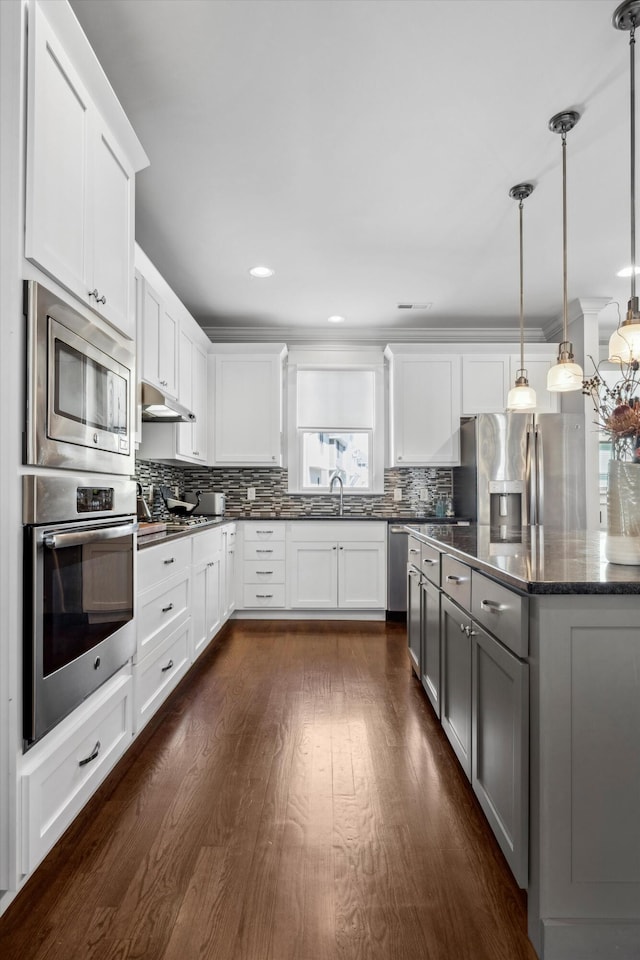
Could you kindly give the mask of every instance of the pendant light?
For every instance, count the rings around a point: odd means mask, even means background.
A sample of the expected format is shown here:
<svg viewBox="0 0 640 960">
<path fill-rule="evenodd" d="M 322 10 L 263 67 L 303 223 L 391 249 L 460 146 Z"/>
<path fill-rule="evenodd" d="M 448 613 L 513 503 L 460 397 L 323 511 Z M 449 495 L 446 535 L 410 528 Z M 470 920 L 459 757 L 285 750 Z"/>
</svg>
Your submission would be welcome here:
<svg viewBox="0 0 640 960">
<path fill-rule="evenodd" d="M 640 316 L 638 298 L 636 294 L 635 214 L 635 35 L 635 25 L 640 22 L 640 0 L 626 0 L 613 13 L 613 25 L 616 29 L 630 31 L 629 47 L 630 51 L 630 214 L 631 236 L 631 294 L 625 319 L 611 337 L 609 343 L 609 360 L 622 364 L 636 363 L 640 358 Z"/>
<path fill-rule="evenodd" d="M 528 385 L 527 371 L 524 367 L 524 310 L 523 265 L 523 201 L 533 192 L 534 186 L 529 183 L 523 183 L 510 188 L 509 197 L 519 200 L 519 253 L 520 275 L 520 367 L 517 371 L 515 384 L 508 393 L 506 411 L 530 411 L 536 408 L 536 395 L 534 389 Z"/>
<path fill-rule="evenodd" d="M 567 208 L 566 173 L 566 135 L 575 125 L 579 119 L 579 114 L 574 111 L 564 111 L 553 116 L 549 122 L 549 128 L 552 132 L 561 134 L 562 140 L 563 205 L 563 339 L 559 346 L 559 351 L 556 364 L 549 370 L 547 378 L 547 389 L 551 392 L 568 392 L 582 389 L 583 373 L 582 368 L 574 361 L 572 344 L 568 341 L 567 328 Z"/>
</svg>

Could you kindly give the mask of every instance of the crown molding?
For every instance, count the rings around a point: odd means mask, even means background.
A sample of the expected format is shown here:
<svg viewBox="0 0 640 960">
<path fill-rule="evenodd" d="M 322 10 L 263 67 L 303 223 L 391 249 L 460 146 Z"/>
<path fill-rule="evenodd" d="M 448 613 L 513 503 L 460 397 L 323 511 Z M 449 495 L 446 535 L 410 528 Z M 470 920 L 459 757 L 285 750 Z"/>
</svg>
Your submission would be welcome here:
<svg viewBox="0 0 640 960">
<path fill-rule="evenodd" d="M 288 346 L 299 344 L 328 344 L 337 342 L 344 344 L 379 346 L 391 342 L 416 343 L 519 343 L 519 332 L 517 328 L 493 327 L 474 328 L 458 327 L 403 328 L 397 327 L 327 329 L 323 327 L 307 327 L 223 326 L 203 325 L 202 329 L 213 343 L 236 342 L 286 342 Z M 533 327 L 527 330 L 526 341 L 532 343 L 548 341 L 542 329 Z"/>
<path fill-rule="evenodd" d="M 567 317 L 568 325 L 583 317 L 598 315 L 611 301 L 611 297 L 587 297 L 583 298 L 576 298 L 570 301 L 567 308 Z M 563 319 L 561 313 L 544 324 L 542 328 L 545 340 L 549 342 L 561 341 L 563 337 Z"/>
</svg>

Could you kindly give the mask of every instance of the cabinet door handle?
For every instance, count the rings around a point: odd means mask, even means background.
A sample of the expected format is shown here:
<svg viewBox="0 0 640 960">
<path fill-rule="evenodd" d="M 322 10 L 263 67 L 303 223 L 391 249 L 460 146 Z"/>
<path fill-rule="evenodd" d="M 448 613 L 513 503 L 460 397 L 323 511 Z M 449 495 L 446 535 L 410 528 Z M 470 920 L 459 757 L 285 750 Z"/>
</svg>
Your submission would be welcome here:
<svg viewBox="0 0 640 960">
<path fill-rule="evenodd" d="M 414 554 L 416 554 L 420 553 L 420 550 L 415 548 L 409 548 L 409 553 Z M 426 562 L 426 561 L 427 560 L 423 561 Z"/>
<path fill-rule="evenodd" d="M 197 450 L 196 450 L 192 452 L 193 457 L 194 456 L 199 456 L 200 454 L 201 453 Z"/>
<path fill-rule="evenodd" d="M 448 582 L 452 582 L 458 584 L 463 582 L 463 578 L 453 575 L 448 575 L 447 574 L 446 579 Z"/>
<path fill-rule="evenodd" d="M 269 554 L 273 553 L 273 549 L 262 549 L 256 548 L 256 553 L 258 553 L 265 554 L 265 553 Z"/>
<path fill-rule="evenodd" d="M 172 558 L 166 559 L 162 562 L 166 565 L 167 565 L 171 564 L 175 562 L 175 557 L 170 557 Z"/>
<path fill-rule="evenodd" d="M 269 534 L 269 535 L 274 533 L 274 529 L 267 529 L 261 530 L 263 529 L 259 529 L 255 531 L 258 534 Z"/>
<path fill-rule="evenodd" d="M 478 632 L 474 630 L 468 626 L 465 626 L 465 631 L 468 637 L 476 636 Z"/>
<path fill-rule="evenodd" d="M 463 623 L 460 623 L 460 631 L 463 632 L 467 629 Z"/>
<path fill-rule="evenodd" d="M 86 765 L 91 762 L 98 757 L 99 752 L 101 748 L 101 744 L 99 740 L 98 740 L 89 756 L 79 761 L 78 762 L 78 766 L 81 767 Z"/>
<path fill-rule="evenodd" d="M 266 594 L 256 593 L 256 597 L 259 598 L 273 598 L 273 594 Z"/>
<path fill-rule="evenodd" d="M 344 547 L 341 545 L 339 549 L 342 550 L 344 550 Z"/>
<path fill-rule="evenodd" d="M 213 567 L 215 565 L 215 561 L 212 561 L 207 563 L 207 567 Z"/>
<path fill-rule="evenodd" d="M 258 570 L 257 569 L 256 574 L 265 575 L 273 575 L 274 570 Z"/>
<path fill-rule="evenodd" d="M 490 600 L 482 600 L 481 605 L 482 609 L 497 613 L 507 609 L 505 605 L 501 604 L 498 602 Z"/>
<path fill-rule="evenodd" d="M 422 562 L 425 564 L 434 565 L 438 563 L 438 561 L 434 559 L 430 558 L 423 558 Z M 451 578 L 446 578 L 449 579 Z"/>
<path fill-rule="evenodd" d="M 162 611 L 163 613 L 171 611 L 173 609 L 174 605 L 175 604 L 171 603 L 167 606 L 162 608 Z"/>
<path fill-rule="evenodd" d="M 161 672 L 166 672 L 172 669 L 174 665 L 174 663 L 172 659 L 170 659 L 166 665 L 161 668 Z"/>
</svg>

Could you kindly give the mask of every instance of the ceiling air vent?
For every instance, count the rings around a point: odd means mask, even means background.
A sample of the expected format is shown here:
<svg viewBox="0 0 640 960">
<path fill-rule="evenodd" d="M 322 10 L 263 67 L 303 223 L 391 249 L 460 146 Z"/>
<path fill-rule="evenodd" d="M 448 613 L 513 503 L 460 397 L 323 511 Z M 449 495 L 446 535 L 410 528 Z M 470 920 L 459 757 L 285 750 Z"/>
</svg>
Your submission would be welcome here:
<svg viewBox="0 0 640 960">
<path fill-rule="evenodd" d="M 397 309 L 402 310 L 418 310 L 423 311 L 430 310 L 432 306 L 432 303 L 423 303 L 405 302 L 401 302 L 397 304 Z"/>
</svg>

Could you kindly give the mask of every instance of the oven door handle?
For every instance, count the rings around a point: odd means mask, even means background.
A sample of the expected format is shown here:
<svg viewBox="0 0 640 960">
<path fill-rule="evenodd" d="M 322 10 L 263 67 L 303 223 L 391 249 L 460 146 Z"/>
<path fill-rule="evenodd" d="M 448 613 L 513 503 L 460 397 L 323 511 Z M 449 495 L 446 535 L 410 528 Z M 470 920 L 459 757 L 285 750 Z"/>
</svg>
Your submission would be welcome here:
<svg viewBox="0 0 640 960">
<path fill-rule="evenodd" d="M 44 545 L 51 549 L 56 549 L 100 542 L 132 535 L 138 528 L 137 522 L 116 526 L 46 535 L 43 539 Z"/>
</svg>

